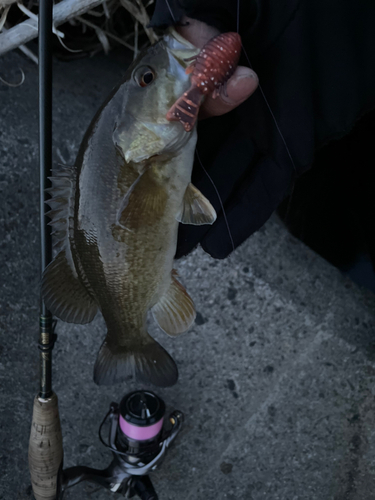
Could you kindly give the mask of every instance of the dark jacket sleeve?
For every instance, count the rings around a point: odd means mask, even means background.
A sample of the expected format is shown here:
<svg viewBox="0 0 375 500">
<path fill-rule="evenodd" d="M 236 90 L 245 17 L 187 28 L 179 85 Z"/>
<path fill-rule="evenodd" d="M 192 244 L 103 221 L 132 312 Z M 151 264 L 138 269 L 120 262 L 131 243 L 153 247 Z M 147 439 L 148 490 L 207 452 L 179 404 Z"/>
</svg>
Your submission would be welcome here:
<svg viewBox="0 0 375 500">
<path fill-rule="evenodd" d="M 260 88 L 244 103 L 227 115 L 199 122 L 198 130 L 198 149 L 201 160 L 216 185 L 224 205 L 234 246 L 241 244 L 247 237 L 260 228 L 292 188 L 294 180 L 312 165 L 316 150 L 326 143 L 346 135 L 362 115 L 375 107 L 375 66 L 374 62 L 375 36 L 375 3 L 371 0 L 358 0 L 355 6 L 348 0 L 240 0 L 240 10 L 237 18 L 238 0 L 167 0 L 157 0 L 153 21 L 154 25 L 176 24 L 184 13 L 217 27 L 222 31 L 236 30 L 238 18 L 243 47 L 240 64 L 252 66 L 259 76 Z M 225 258 L 233 248 L 216 193 L 197 160 L 193 172 L 193 182 L 212 202 L 219 216 L 214 226 L 180 226 L 178 255 L 187 254 L 198 242 L 214 257 Z"/>
</svg>

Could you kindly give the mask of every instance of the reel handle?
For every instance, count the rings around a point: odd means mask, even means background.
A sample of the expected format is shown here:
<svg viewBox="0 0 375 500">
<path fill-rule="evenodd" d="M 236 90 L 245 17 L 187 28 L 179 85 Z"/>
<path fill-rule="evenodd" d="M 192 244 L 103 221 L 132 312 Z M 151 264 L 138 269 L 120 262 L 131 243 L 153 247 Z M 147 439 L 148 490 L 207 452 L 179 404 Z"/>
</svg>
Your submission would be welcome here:
<svg viewBox="0 0 375 500">
<path fill-rule="evenodd" d="M 29 466 L 33 492 L 36 500 L 55 500 L 56 496 L 58 471 L 63 459 L 62 437 L 58 406 L 58 398 L 54 392 L 51 397 L 46 399 L 36 396 L 34 400 L 32 423 L 29 444 Z"/>
</svg>

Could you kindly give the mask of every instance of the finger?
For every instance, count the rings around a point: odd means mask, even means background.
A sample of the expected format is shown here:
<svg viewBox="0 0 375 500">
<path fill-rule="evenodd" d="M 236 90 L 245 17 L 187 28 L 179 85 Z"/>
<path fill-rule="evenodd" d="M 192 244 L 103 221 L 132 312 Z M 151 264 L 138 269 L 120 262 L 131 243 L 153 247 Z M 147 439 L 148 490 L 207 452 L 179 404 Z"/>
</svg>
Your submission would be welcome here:
<svg viewBox="0 0 375 500">
<path fill-rule="evenodd" d="M 199 118 L 201 119 L 213 116 L 219 116 L 230 111 L 246 100 L 255 91 L 258 86 L 259 81 L 255 72 L 248 68 L 239 66 L 227 83 L 226 95 L 222 90 L 219 96 L 214 99 L 211 95 L 207 97 L 200 111 Z M 182 20 L 183 26 L 177 26 L 176 29 L 182 36 L 199 48 L 201 48 L 213 37 L 220 33 L 217 29 L 202 22 L 185 16 Z"/>
<path fill-rule="evenodd" d="M 212 116 L 218 116 L 226 113 L 230 111 L 246 100 L 257 89 L 259 81 L 256 73 L 249 68 L 241 66 L 239 66 L 231 78 L 227 81 L 226 93 L 221 89 L 219 96 L 213 99 L 212 94 L 207 97 L 201 108 L 199 117 L 200 119 Z"/>
<path fill-rule="evenodd" d="M 184 16 L 181 20 L 181 25 L 175 26 L 176 31 L 191 43 L 197 47 L 201 48 L 212 38 L 220 33 L 218 29 L 205 23 L 198 20 L 194 19 Z"/>
</svg>

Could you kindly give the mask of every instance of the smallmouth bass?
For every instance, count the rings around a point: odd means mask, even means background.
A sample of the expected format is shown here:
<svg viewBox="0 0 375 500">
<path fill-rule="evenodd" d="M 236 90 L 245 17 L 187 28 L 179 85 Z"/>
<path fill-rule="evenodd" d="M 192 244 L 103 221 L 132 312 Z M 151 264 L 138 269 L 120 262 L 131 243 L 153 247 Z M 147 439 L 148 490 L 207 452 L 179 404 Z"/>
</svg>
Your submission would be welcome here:
<svg viewBox="0 0 375 500">
<path fill-rule="evenodd" d="M 190 224 L 212 224 L 216 218 L 215 211 L 207 199 L 190 183 L 196 142 L 196 130 L 187 133 L 180 123 L 167 121 L 166 115 L 171 106 L 190 86 L 189 76 L 185 74 L 186 59 L 197 54 L 198 50 L 174 32 L 148 49 L 129 69 L 124 79 L 114 90 L 94 118 L 83 140 L 74 167 L 53 173 L 49 214 L 60 251 L 44 272 L 42 280 L 42 294 L 47 308 L 59 318 L 67 322 L 84 324 L 91 322 L 100 309 L 107 327 L 107 333 L 98 355 L 94 369 L 94 382 L 106 385 L 122 382 L 130 375 L 142 382 L 163 386 L 173 385 L 179 376 L 176 364 L 166 350 L 149 335 L 146 328 L 147 313 L 150 309 L 159 326 L 169 335 L 176 336 L 188 329 L 195 319 L 195 308 L 191 298 L 177 279 L 173 267 L 179 222 Z"/>
</svg>

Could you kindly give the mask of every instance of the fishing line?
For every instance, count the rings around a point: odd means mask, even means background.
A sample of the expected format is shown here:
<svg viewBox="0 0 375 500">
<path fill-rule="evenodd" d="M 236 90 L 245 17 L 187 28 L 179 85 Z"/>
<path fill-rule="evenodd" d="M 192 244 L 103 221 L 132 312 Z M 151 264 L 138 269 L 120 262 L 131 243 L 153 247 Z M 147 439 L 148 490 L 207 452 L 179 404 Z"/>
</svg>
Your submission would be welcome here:
<svg viewBox="0 0 375 500">
<path fill-rule="evenodd" d="M 270 113 L 275 125 L 278 132 L 286 150 L 295 172 L 296 174 L 296 167 L 290 151 L 285 139 L 280 129 L 276 118 L 266 97 L 260 83 L 258 83 L 258 87 Z M 244 53 L 249 65 L 252 70 L 254 68 L 253 67 L 248 57 L 245 49 L 243 45 L 242 44 L 242 49 Z"/>
<path fill-rule="evenodd" d="M 166 4 L 171 15 L 173 19 L 175 25 L 178 24 L 176 19 L 171 8 L 168 0 L 165 0 Z"/>
<path fill-rule="evenodd" d="M 260 83 L 258 81 L 258 86 L 265 103 L 270 113 L 278 133 L 282 141 L 291 163 L 293 167 L 294 175 L 295 176 L 297 172 L 296 166 L 289 148 L 285 139 L 278 124 L 277 120 L 267 99 Z M 294 179 L 292 180 L 292 186 L 286 211 L 284 218 L 285 224 L 288 219 L 291 207 L 292 202 L 292 198 L 294 187 Z M 239 33 L 239 24 L 240 0 L 237 0 L 237 33 Z M 252 65 L 245 49 L 243 45 L 241 44 L 242 49 L 244 53 L 250 68 L 254 69 Z"/>
<path fill-rule="evenodd" d="M 260 83 L 258 83 L 258 87 L 270 113 L 275 125 L 278 132 L 291 162 L 295 173 L 296 173 L 296 167 L 290 151 L 288 146 L 279 126 L 276 118 L 267 99 Z M 240 0 L 237 0 L 237 32 L 239 35 L 239 26 Z M 254 69 L 251 63 L 244 46 L 241 43 L 242 50 L 246 58 L 250 68 Z"/>
<path fill-rule="evenodd" d="M 266 97 L 260 83 L 258 83 L 258 87 L 270 113 L 275 125 L 279 135 L 283 143 L 290 160 L 293 167 L 294 177 L 292 180 L 292 185 L 291 190 L 289 195 L 289 199 L 287 207 L 283 221 L 286 223 L 288 219 L 291 207 L 292 201 L 292 197 L 295 183 L 294 182 L 297 171 L 294 161 L 288 146 L 279 126 L 276 118 Z M 243 45 L 242 44 L 242 49 L 244 53 L 248 63 L 251 69 L 253 69 L 252 65 L 249 58 Z"/>
<path fill-rule="evenodd" d="M 219 192 L 213 180 L 206 169 L 205 169 L 199 155 L 197 148 L 196 148 L 195 152 L 198 160 L 204 172 L 207 176 L 215 190 L 216 193 L 221 207 L 224 219 L 227 229 L 231 243 L 233 252 L 235 249 L 235 247 L 231 232 L 222 200 Z"/>
</svg>

